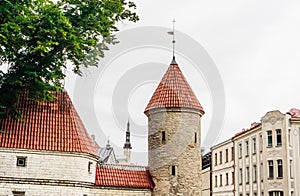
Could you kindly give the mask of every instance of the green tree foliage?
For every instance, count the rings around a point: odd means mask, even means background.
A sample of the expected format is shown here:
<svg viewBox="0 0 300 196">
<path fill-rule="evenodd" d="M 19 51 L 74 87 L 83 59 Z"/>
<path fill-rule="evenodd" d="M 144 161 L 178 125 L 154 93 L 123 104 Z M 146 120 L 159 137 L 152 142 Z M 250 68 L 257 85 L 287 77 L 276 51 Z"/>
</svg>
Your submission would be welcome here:
<svg viewBox="0 0 300 196">
<path fill-rule="evenodd" d="M 81 73 L 80 69 L 82 65 L 87 66 L 96 66 L 99 58 L 103 56 L 105 50 L 107 50 L 107 44 L 115 43 L 115 40 L 109 37 L 113 32 L 118 30 L 116 26 L 117 22 L 127 20 L 135 22 L 138 20 L 138 16 L 133 11 L 136 7 L 134 3 L 123 0 L 25 0 L 0 0 L 0 66 L 4 64 L 8 64 L 9 68 L 7 72 L 0 71 L 0 119 L 7 116 L 14 117 L 19 115 L 16 106 L 19 94 L 28 91 L 28 95 L 33 99 L 39 101 L 51 100 L 53 98 L 50 92 L 62 89 L 62 81 L 65 76 L 63 71 L 66 66 L 66 62 L 71 62 L 73 65 L 73 71 L 80 75 Z"/>
</svg>

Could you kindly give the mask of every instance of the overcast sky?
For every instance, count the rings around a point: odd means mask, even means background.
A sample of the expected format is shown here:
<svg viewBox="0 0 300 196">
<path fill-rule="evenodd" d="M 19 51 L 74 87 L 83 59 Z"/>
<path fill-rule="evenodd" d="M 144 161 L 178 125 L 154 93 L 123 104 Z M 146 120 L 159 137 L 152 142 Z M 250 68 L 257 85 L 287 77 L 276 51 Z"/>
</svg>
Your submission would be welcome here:
<svg viewBox="0 0 300 196">
<path fill-rule="evenodd" d="M 219 70 L 224 86 L 226 101 L 226 110 L 224 122 L 217 142 L 224 141 L 243 128 L 248 128 L 252 122 L 259 122 L 261 117 L 268 111 L 279 110 L 283 113 L 288 112 L 291 107 L 300 108 L 300 94 L 298 90 L 300 67 L 300 1 L 267 0 L 263 1 L 254 0 L 250 1 L 224 0 L 198 1 L 200 0 L 182 1 L 167 0 L 163 1 L 153 1 L 136 0 L 138 14 L 141 20 L 137 23 L 120 23 L 119 26 L 121 31 L 144 26 L 157 26 L 170 28 L 172 25 L 171 21 L 175 18 L 176 22 L 176 30 L 184 33 L 196 40 L 207 51 Z M 124 140 L 121 130 L 126 128 L 127 113 L 136 124 L 146 125 L 147 120 L 143 113 L 145 107 L 156 87 L 158 81 L 151 84 L 146 84 L 137 90 L 133 89 L 129 100 L 128 111 L 124 111 L 123 117 L 124 121 L 119 125 L 108 125 L 103 127 L 106 136 L 110 137 L 116 148 L 117 154 L 122 154 L 121 150 Z M 212 111 L 213 106 L 209 99 L 210 95 L 205 84 L 199 86 L 190 84 L 207 114 L 203 118 L 203 136 L 207 133 Z M 96 115 L 100 123 L 112 122 L 107 116 L 111 116 L 110 104 L 105 103 L 105 98 L 101 97 L 101 85 L 98 85 L 97 90 L 94 94 L 99 97 L 98 102 L 94 104 L 97 110 L 101 110 L 101 115 Z M 140 152 L 145 152 L 147 148 L 147 137 L 132 138 L 133 151 Z M 179 58 L 178 63 L 187 79 L 192 84 L 194 79 L 192 69 L 186 68 L 187 64 L 185 60 Z M 75 76 L 68 74 L 66 88 L 70 95 L 73 96 Z M 166 52 L 162 52 L 155 62 L 159 61 L 167 67 L 171 59 L 171 55 Z M 117 78 L 122 76 L 122 72 L 116 75 L 111 73 L 104 77 L 103 82 L 112 89 L 114 83 L 104 78 L 108 76 Z M 134 162 L 146 165 L 147 159 L 143 154 L 134 158 Z M 89 131 L 97 136 L 97 130 L 87 124 Z M 101 146 L 108 138 L 97 138 Z M 125 64 L 132 64 L 132 58 L 127 57 Z M 199 83 L 205 83 L 205 79 L 199 79 Z M 138 130 L 145 134 L 147 130 Z M 158 51 L 151 51 L 154 55 Z M 88 111 L 79 111 L 80 114 Z M 105 104 L 109 107 L 105 108 Z M 110 100 L 108 95 L 107 100 Z"/>
</svg>

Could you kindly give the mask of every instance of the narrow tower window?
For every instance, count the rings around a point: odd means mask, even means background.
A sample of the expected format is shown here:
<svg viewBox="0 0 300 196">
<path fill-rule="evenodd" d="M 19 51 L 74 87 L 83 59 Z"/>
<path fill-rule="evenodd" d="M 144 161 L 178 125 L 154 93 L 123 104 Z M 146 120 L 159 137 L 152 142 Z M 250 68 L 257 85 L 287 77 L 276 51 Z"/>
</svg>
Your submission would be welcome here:
<svg viewBox="0 0 300 196">
<path fill-rule="evenodd" d="M 166 136 L 165 131 L 162 131 L 162 141 L 165 142 L 166 140 Z"/>
<path fill-rule="evenodd" d="M 195 132 L 194 135 L 194 143 L 197 143 L 197 132 Z"/>
<path fill-rule="evenodd" d="M 171 170 L 172 168 L 172 175 L 175 176 L 176 174 L 176 166 L 174 165 L 173 164 Z"/>
<path fill-rule="evenodd" d="M 88 172 L 91 173 L 93 173 L 91 171 L 92 163 L 93 162 L 88 162 Z"/>
</svg>

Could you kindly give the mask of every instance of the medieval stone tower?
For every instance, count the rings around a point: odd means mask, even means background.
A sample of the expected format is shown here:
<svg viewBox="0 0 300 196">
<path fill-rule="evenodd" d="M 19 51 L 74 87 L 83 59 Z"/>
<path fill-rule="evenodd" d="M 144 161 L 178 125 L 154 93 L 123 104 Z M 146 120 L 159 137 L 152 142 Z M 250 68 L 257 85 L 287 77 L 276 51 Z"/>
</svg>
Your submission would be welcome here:
<svg viewBox="0 0 300 196">
<path fill-rule="evenodd" d="M 146 108 L 145 113 L 148 118 L 148 155 L 150 171 L 156 186 L 153 191 L 153 195 L 201 195 L 201 155 L 200 151 L 201 141 L 201 118 L 204 113 L 203 109 L 181 71 L 174 57 L 167 71 L 163 77 Z"/>
</svg>

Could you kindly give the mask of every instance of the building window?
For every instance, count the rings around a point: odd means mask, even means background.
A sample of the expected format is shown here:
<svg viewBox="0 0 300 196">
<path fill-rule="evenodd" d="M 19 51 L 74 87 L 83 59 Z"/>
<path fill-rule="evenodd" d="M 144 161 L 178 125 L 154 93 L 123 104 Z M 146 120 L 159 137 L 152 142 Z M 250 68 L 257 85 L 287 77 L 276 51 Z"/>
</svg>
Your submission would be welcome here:
<svg viewBox="0 0 300 196">
<path fill-rule="evenodd" d="M 276 131 L 276 136 L 277 146 L 282 146 L 282 138 L 281 131 L 282 130 L 278 129 Z"/>
<path fill-rule="evenodd" d="M 248 139 L 245 143 L 246 147 L 246 153 L 245 151 L 246 158 L 249 154 L 249 143 Z"/>
<path fill-rule="evenodd" d="M 257 167 L 255 164 L 253 167 L 253 182 L 256 183 L 257 181 Z"/>
<path fill-rule="evenodd" d="M 197 143 L 197 132 L 195 132 L 194 135 L 194 143 Z"/>
<path fill-rule="evenodd" d="M 277 160 L 277 177 L 279 178 L 283 178 L 283 169 L 282 160 Z"/>
<path fill-rule="evenodd" d="M 242 156 L 242 143 L 237 144 L 239 145 L 239 158 L 243 157 Z"/>
<path fill-rule="evenodd" d="M 263 147 L 262 149 L 263 146 L 263 143 L 262 134 L 259 134 L 259 149 L 261 153 L 263 151 Z"/>
<path fill-rule="evenodd" d="M 272 147 L 272 131 L 270 130 L 268 131 L 267 132 L 267 141 L 268 147 Z"/>
<path fill-rule="evenodd" d="M 239 170 L 239 182 L 240 186 L 242 183 L 242 179 L 243 175 L 241 167 Z"/>
<path fill-rule="evenodd" d="M 269 174 L 268 172 L 269 176 L 268 175 L 269 179 L 273 179 L 274 177 L 274 169 L 273 160 L 269 160 L 268 162 Z"/>
<path fill-rule="evenodd" d="M 222 173 L 220 176 L 220 186 L 223 186 L 222 181 Z"/>
<path fill-rule="evenodd" d="M 166 136 L 165 131 L 162 131 L 162 142 L 165 142 L 166 140 Z"/>
<path fill-rule="evenodd" d="M 217 165 L 217 153 L 215 153 L 215 165 Z"/>
<path fill-rule="evenodd" d="M 226 185 L 230 184 L 229 183 L 229 178 L 228 180 L 229 176 L 228 178 L 228 173 L 226 173 Z"/>
<path fill-rule="evenodd" d="M 26 165 L 26 161 L 27 157 L 17 157 L 17 161 L 16 165 L 21 167 L 25 167 Z"/>
<path fill-rule="evenodd" d="M 289 164 L 290 178 L 293 179 L 293 167 L 292 160 L 290 160 Z"/>
<path fill-rule="evenodd" d="M 291 139 L 291 129 L 288 129 L 288 140 L 289 146 L 292 146 Z"/>
<path fill-rule="evenodd" d="M 289 129 L 288 132 L 288 141 L 290 146 L 292 146 L 291 137 L 291 129 Z"/>
<path fill-rule="evenodd" d="M 23 191 L 12 191 L 13 196 L 25 196 L 25 192 Z"/>
<path fill-rule="evenodd" d="M 174 165 L 172 165 L 171 169 L 171 173 L 174 177 L 176 174 L 176 166 Z"/>
<path fill-rule="evenodd" d="M 231 147 L 231 160 L 234 160 L 234 147 Z"/>
<path fill-rule="evenodd" d="M 218 178 L 217 180 L 217 174 L 215 177 L 215 187 L 217 187 L 217 182 Z"/>
<path fill-rule="evenodd" d="M 235 182 L 235 175 L 233 171 L 232 173 L 232 184 L 236 183 Z"/>
<path fill-rule="evenodd" d="M 91 173 L 93 172 L 91 172 L 92 162 L 89 162 L 88 165 L 88 172 Z"/>
<path fill-rule="evenodd" d="M 228 149 L 226 149 L 225 152 L 225 158 L 226 160 L 224 161 L 228 162 Z"/>
<path fill-rule="evenodd" d="M 246 167 L 246 184 L 249 184 L 249 180 L 250 176 L 249 173 L 250 175 L 249 171 L 249 167 Z"/>
<path fill-rule="evenodd" d="M 269 194 L 269 196 L 283 196 L 283 191 L 270 191 Z"/>
<path fill-rule="evenodd" d="M 222 164 L 222 150 L 220 153 L 220 164 Z"/>
<path fill-rule="evenodd" d="M 256 152 L 256 137 L 253 137 L 252 140 L 253 149 L 251 150 L 253 150 L 253 154 L 257 153 Z"/>
</svg>

